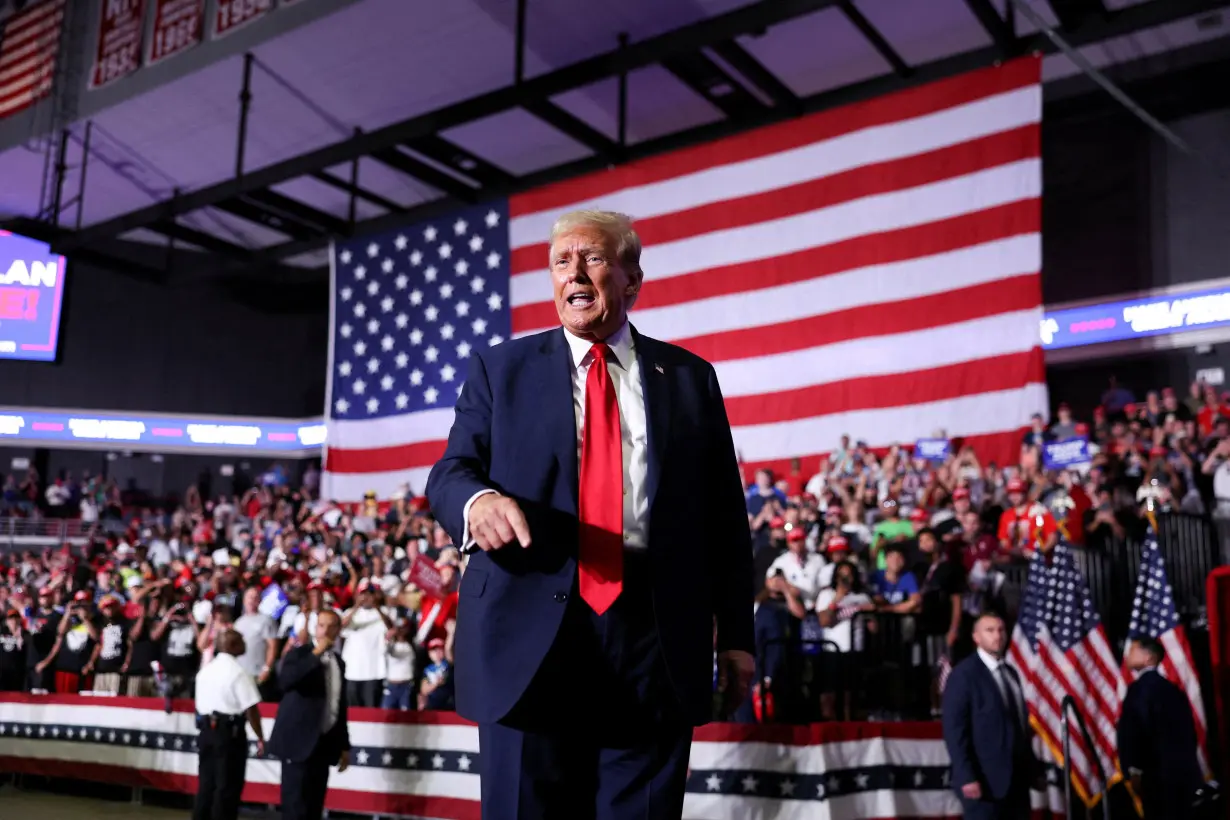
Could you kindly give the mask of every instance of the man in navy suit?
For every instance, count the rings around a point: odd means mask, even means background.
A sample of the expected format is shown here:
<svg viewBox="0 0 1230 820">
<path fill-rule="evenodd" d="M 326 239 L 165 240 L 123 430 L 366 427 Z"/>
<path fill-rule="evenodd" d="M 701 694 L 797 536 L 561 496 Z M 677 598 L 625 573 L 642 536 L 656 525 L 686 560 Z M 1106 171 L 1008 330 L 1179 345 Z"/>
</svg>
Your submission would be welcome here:
<svg viewBox="0 0 1230 820">
<path fill-rule="evenodd" d="M 332 610 L 323 610 L 317 618 L 314 642 L 305 642 L 291 650 L 282 662 L 277 682 L 284 691 L 268 746 L 269 752 L 282 761 L 281 806 L 283 820 L 320 820 L 322 816 L 330 767 L 336 765 L 341 773 L 349 766 L 348 706 L 345 689 L 345 666 L 333 649 L 341 629 L 340 616 Z"/>
<path fill-rule="evenodd" d="M 1205 786 L 1201 765 L 1197 757 L 1197 735 L 1190 701 L 1178 686 L 1160 675 L 1157 670 L 1164 660 L 1166 652 L 1160 642 L 1146 636 L 1134 639 L 1125 658 L 1126 665 L 1139 676 L 1127 688 L 1117 728 L 1120 763 L 1131 779 L 1136 794 L 1141 798 L 1144 818 L 1172 818 L 1179 820 L 1195 816 L 1193 805 L 1198 790 Z"/>
<path fill-rule="evenodd" d="M 639 334 L 626 318 L 641 288 L 640 241 L 627 216 L 587 210 L 565 215 L 553 226 L 548 262 L 561 327 L 487 349 L 473 357 L 444 456 L 433 469 L 426 489 L 433 511 L 455 541 L 472 553 L 461 583 L 454 652 L 457 711 L 480 724 L 483 819 L 676 820 L 681 816 L 692 728 L 735 709 L 744 699 L 753 669 L 753 587 L 750 537 L 729 425 L 713 366 L 687 351 Z M 719 666 L 719 697 L 712 682 L 715 635 Z"/>
<path fill-rule="evenodd" d="M 979 820 L 1023 820 L 1030 815 L 1030 788 L 1041 787 L 1041 765 L 1033 753 L 1024 692 L 1018 673 L 1003 660 L 1008 638 L 1004 622 L 997 614 L 983 614 L 975 622 L 973 637 L 978 651 L 958 664 L 951 672 L 943 696 L 943 732 L 950 758 L 953 782 L 962 803 L 964 817 Z"/>
</svg>

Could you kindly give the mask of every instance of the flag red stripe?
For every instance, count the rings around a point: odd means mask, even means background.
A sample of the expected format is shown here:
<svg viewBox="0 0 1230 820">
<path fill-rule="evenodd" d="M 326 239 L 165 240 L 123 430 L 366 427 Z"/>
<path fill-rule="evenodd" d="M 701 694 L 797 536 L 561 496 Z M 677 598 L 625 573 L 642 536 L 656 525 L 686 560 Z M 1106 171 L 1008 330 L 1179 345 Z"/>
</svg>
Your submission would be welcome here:
<svg viewBox="0 0 1230 820">
<path fill-rule="evenodd" d="M 864 377 L 764 395 L 725 398 L 725 403 L 730 423 L 734 426 L 774 423 L 833 414 L 901 406 L 901 396 L 908 396 L 911 405 L 933 402 L 993 391 L 1019 389 L 1023 383 L 1040 381 L 1044 366 L 1043 352 L 1040 347 L 1031 351 L 994 357 L 943 367 L 882 376 Z"/>
<path fill-rule="evenodd" d="M 1044 642 L 1039 645 L 1039 656 L 1065 693 L 1074 695 L 1077 707 L 1089 728 L 1091 736 L 1101 756 L 1110 760 L 1115 760 L 1114 744 L 1108 742 L 1104 735 L 1096 730 L 1096 726 L 1087 710 L 1080 686 L 1068 677 L 1051 653 L 1063 654 L 1056 645 L 1053 649 Z M 1091 770 L 1088 775 L 1091 782 L 1094 778 L 1097 771 Z"/>
<path fill-rule="evenodd" d="M 1068 658 L 1083 688 L 1083 696 L 1080 705 L 1089 723 L 1089 731 L 1098 738 L 1099 743 L 1104 742 L 1113 749 L 1116 739 L 1105 734 L 1092 710 L 1096 709 L 1098 714 L 1113 727 L 1118 717 L 1117 708 L 1103 697 L 1102 689 L 1094 679 L 1095 675 L 1103 677 L 1103 683 L 1108 682 L 1112 692 L 1117 692 L 1117 680 L 1115 675 L 1106 675 L 1103 666 L 1090 643 L 1089 637 L 1081 638 L 1085 658 L 1075 653 L 1076 647 L 1068 652 Z M 1095 668 L 1090 670 L 1090 662 Z"/>
<path fill-rule="evenodd" d="M 909 333 L 1039 307 L 1042 302 L 1037 272 L 973 286 L 905 300 L 868 305 L 774 324 L 726 331 L 672 341 L 711 362 L 721 362 L 790 352 L 859 339 Z"/>
<path fill-rule="evenodd" d="M 510 197 L 509 206 L 511 217 L 560 208 L 625 189 L 683 176 L 717 166 L 732 164 L 773 154 L 871 127 L 922 116 L 1037 83 L 1040 77 L 1040 58 L 1027 57 L 998 66 L 823 112 L 687 149 L 649 158 L 614 169 L 564 181 Z"/>
<path fill-rule="evenodd" d="M 1036 123 L 912 156 L 854 168 L 847 171 L 781 188 L 636 221 L 637 232 L 645 246 L 659 245 L 698 235 L 772 221 L 818 210 L 862 198 L 920 186 L 985 170 L 1040 155 L 1040 128 Z M 514 275 L 543 270 L 549 253 L 549 241 L 513 249 L 510 267 Z"/>
<path fill-rule="evenodd" d="M 1041 199 L 1028 199 L 973 213 L 903 229 L 856 237 L 848 240 L 788 254 L 647 282 L 635 305 L 638 310 L 686 303 L 697 300 L 791 284 L 860 268 L 929 256 L 1041 231 Z M 554 302 L 544 293 L 546 301 L 514 307 L 511 312 L 513 333 L 550 327 L 558 323 Z"/>
<path fill-rule="evenodd" d="M 1184 628 L 1180 626 L 1174 630 L 1176 639 L 1183 648 L 1182 656 L 1179 660 L 1183 665 L 1190 676 L 1198 680 L 1191 654 L 1190 645 L 1187 640 Z M 1173 656 L 1168 654 L 1163 662 L 1167 678 L 1178 685 L 1187 693 L 1184 683 L 1184 676 Z M 1207 727 L 1203 718 L 1193 709 L 1193 719 L 1196 729 L 1199 747 L 1207 753 Z"/>
<path fill-rule="evenodd" d="M 384 472 L 421 467 L 433 464 L 443 456 L 447 442 L 443 439 L 395 446 L 357 449 L 327 447 L 325 470 L 337 473 L 357 473 Z"/>
</svg>

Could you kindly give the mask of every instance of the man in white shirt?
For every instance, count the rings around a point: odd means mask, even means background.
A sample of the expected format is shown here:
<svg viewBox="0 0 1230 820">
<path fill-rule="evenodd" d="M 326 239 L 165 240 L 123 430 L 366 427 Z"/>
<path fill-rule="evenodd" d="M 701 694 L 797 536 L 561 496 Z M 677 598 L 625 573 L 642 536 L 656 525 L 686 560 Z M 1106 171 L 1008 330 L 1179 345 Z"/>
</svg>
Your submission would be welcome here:
<svg viewBox="0 0 1230 820">
<path fill-rule="evenodd" d="M 380 706 L 387 669 L 385 649 L 385 637 L 394 624 L 385 609 L 375 606 L 374 591 L 370 579 L 364 578 L 357 587 L 357 605 L 346 612 L 342 619 L 342 635 L 343 641 L 342 658 L 346 665 L 346 684 L 348 701 L 351 706 L 374 708 Z"/>
<path fill-rule="evenodd" d="M 526 281 L 552 285 L 553 306 L 561 327 L 473 351 L 444 457 L 433 468 L 426 487 L 432 510 L 457 545 L 472 552 L 462 580 L 454 646 L 457 711 L 480 725 L 483 820 L 535 817 L 680 818 L 693 726 L 734 712 L 746 696 L 754 665 L 752 552 L 744 497 L 725 407 L 713 366 L 686 350 L 640 334 L 627 318 L 644 282 L 640 240 L 626 215 L 602 211 L 579 211 L 559 217 L 551 231 L 545 270 Z M 714 692 L 715 625 L 718 691 Z"/>
<path fill-rule="evenodd" d="M 243 594 L 243 613 L 234 623 L 233 628 L 243 636 L 247 650 L 239 657 L 239 665 L 253 677 L 259 687 L 266 686 L 270 679 L 277 654 L 278 645 L 276 625 L 272 617 L 260 611 L 261 593 L 259 587 L 249 587 Z"/>
<path fill-rule="evenodd" d="M 808 552 L 806 545 L 806 534 L 801 527 L 797 526 L 787 534 L 787 551 L 776 558 L 766 572 L 766 580 L 779 574 L 794 588 L 795 593 L 807 609 L 812 609 L 816 598 L 821 588 L 820 576 L 826 562 L 817 554 Z"/>
<path fill-rule="evenodd" d="M 231 820 L 237 817 L 245 778 L 248 744 L 244 726 L 245 718 L 256 739 L 258 756 L 264 755 L 264 739 L 259 710 L 260 696 L 254 681 L 236 660 L 245 651 L 244 638 L 232 629 L 219 634 L 215 644 L 216 656 L 196 676 L 196 703 L 199 757 L 199 784 L 192 820 Z"/>
</svg>

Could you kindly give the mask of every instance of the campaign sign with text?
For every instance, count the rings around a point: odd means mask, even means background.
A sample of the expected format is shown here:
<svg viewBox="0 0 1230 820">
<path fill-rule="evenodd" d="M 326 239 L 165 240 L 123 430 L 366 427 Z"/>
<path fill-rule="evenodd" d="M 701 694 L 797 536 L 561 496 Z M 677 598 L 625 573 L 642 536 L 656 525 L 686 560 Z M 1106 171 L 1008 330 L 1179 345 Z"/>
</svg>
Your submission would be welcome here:
<svg viewBox="0 0 1230 820">
<path fill-rule="evenodd" d="M 1089 442 L 1086 437 L 1077 437 L 1062 441 L 1046 443 L 1043 448 L 1043 465 L 1046 470 L 1062 469 L 1078 465 L 1090 463 Z"/>
<path fill-rule="evenodd" d="M 64 284 L 65 258 L 51 252 L 48 244 L 0 230 L 0 359 L 51 361 L 55 360 Z"/>
<path fill-rule="evenodd" d="M 424 592 L 440 599 L 445 596 L 440 572 L 432 561 L 419 553 L 415 557 L 408 574 L 408 581 Z"/>
<path fill-rule="evenodd" d="M 1148 297 L 1045 312 L 1040 329 L 1044 349 L 1055 349 L 1230 326 L 1230 288 L 1186 292 L 1181 295 Z"/>
<path fill-rule="evenodd" d="M 943 463 L 950 454 L 950 441 L 946 439 L 918 439 L 914 449 L 914 457 L 936 463 Z"/>
<path fill-rule="evenodd" d="M 199 44 L 201 40 L 205 13 L 204 8 L 204 0 L 156 0 L 154 26 L 148 63 L 152 64 Z"/>
<path fill-rule="evenodd" d="M 141 66 L 145 13 L 145 0 L 102 0 L 94 68 L 90 82 L 90 88 L 97 88 L 135 72 Z"/>
<path fill-rule="evenodd" d="M 214 33 L 215 37 L 221 37 L 264 16 L 273 8 L 273 0 L 218 0 L 216 5 Z"/>
</svg>

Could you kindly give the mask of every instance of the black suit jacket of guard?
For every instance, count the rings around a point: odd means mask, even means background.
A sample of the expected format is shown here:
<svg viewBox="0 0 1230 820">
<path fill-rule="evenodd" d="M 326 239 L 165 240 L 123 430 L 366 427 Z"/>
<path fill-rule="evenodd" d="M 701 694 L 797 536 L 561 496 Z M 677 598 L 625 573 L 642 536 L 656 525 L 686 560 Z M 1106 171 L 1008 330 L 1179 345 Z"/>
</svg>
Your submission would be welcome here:
<svg viewBox="0 0 1230 820">
<path fill-rule="evenodd" d="M 320 731 L 326 703 L 326 671 L 321 659 L 315 655 L 311 644 L 294 648 L 283 661 L 277 682 L 285 692 L 277 713 L 268 746 L 269 753 L 281 759 L 303 763 L 320 746 L 319 752 L 333 762 L 338 760 L 342 752 L 351 749 L 348 731 L 348 705 L 345 683 L 345 665 L 335 653 L 342 684 L 339 691 L 340 703 L 337 721 L 327 734 Z"/>
</svg>

